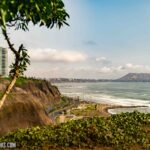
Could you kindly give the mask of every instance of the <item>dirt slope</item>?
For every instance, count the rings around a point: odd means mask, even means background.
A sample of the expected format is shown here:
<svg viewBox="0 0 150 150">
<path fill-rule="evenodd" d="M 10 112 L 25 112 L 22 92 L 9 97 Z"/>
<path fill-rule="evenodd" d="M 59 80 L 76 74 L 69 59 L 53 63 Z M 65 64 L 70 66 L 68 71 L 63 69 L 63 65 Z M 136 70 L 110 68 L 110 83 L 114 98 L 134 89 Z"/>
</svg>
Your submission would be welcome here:
<svg viewBox="0 0 150 150">
<path fill-rule="evenodd" d="M 0 111 L 0 135 L 2 135 L 15 130 L 19 128 L 25 128 L 34 126 L 39 125 L 47 125 L 51 123 L 51 121 L 47 115 L 45 109 L 49 106 L 59 103 L 60 99 L 60 93 L 56 87 L 51 85 L 48 81 L 39 80 L 37 81 L 28 80 L 25 83 L 17 85 L 13 90 L 11 94 L 7 98 L 6 102 Z M 1 94 L 2 92 L 6 87 L 6 85 L 10 82 L 6 81 L 1 81 L 0 79 L 0 90 Z"/>
</svg>

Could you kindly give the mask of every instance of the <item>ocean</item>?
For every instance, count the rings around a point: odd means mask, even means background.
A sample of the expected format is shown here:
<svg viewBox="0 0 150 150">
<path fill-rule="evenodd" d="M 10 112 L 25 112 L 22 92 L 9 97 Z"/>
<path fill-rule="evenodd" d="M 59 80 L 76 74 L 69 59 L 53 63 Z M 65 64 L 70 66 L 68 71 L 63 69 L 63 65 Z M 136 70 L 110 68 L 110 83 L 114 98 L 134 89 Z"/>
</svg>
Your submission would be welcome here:
<svg viewBox="0 0 150 150">
<path fill-rule="evenodd" d="M 127 106 L 145 106 L 147 107 L 129 108 L 124 108 L 110 109 L 109 112 L 113 114 L 124 112 L 131 112 L 135 110 L 146 113 L 150 113 L 150 82 L 99 82 L 93 83 L 89 82 L 83 83 L 76 83 L 71 82 L 67 83 L 55 83 L 55 84 L 59 89 L 62 94 L 67 96 L 74 97 L 78 97 L 82 100 L 105 104 L 109 104 Z"/>
</svg>

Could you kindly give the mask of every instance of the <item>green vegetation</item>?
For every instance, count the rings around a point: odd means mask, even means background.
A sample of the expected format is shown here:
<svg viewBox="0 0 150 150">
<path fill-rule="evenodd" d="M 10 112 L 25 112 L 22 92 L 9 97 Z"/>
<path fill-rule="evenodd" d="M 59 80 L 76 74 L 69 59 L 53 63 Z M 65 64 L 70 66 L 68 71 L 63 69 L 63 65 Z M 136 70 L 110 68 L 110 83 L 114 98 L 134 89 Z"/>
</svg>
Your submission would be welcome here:
<svg viewBox="0 0 150 150">
<path fill-rule="evenodd" d="M 16 81 L 16 85 L 24 85 L 22 84 L 29 82 L 27 81 L 32 81 L 36 83 L 42 83 L 42 82 L 47 80 L 38 78 L 31 77 L 22 76 L 18 77 Z M 1 80 L 6 80 L 11 81 L 11 77 L 2 77 Z"/>
<path fill-rule="evenodd" d="M 24 85 L 22 84 L 29 82 L 27 81 L 32 81 L 36 83 L 41 83 L 45 80 L 44 79 L 32 78 L 25 77 L 21 76 L 23 77 L 19 77 L 16 82 L 16 85 Z"/>
<path fill-rule="evenodd" d="M 69 106 L 70 103 L 69 98 L 68 98 L 64 96 L 62 96 L 61 99 L 61 104 L 60 104 L 63 109 L 64 107 Z"/>
<path fill-rule="evenodd" d="M 70 111 L 70 115 L 71 114 L 78 116 L 99 116 L 99 112 L 96 108 L 96 104 L 87 104 L 87 107 L 83 109 L 73 109 Z"/>
<path fill-rule="evenodd" d="M 0 100 L 3 95 L 2 91 L 1 93 L 0 91 Z"/>
<path fill-rule="evenodd" d="M 136 148 L 137 149 L 150 149 L 150 114 L 145 114 L 137 112 L 132 113 L 124 113 L 116 115 L 112 115 L 111 117 L 105 118 L 98 117 L 88 118 L 80 120 L 71 121 L 66 123 L 55 126 L 36 127 L 24 130 L 20 129 L 13 133 L 11 133 L 4 137 L 0 137 L 0 141 L 8 141 L 17 142 L 19 148 L 38 149 L 47 148 L 51 149 L 64 148 L 70 147 L 68 148 L 92 148 L 96 146 L 111 147 L 118 150 L 122 149 L 126 149 L 128 150 Z"/>
<path fill-rule="evenodd" d="M 21 77 L 16 80 L 16 85 L 23 85 L 25 82 L 26 84 L 27 78 Z"/>
<path fill-rule="evenodd" d="M 55 111 L 59 111 L 59 110 L 64 108 L 68 106 L 70 106 L 71 101 L 70 100 L 68 97 L 63 96 L 62 95 L 61 100 L 57 105 L 56 103 L 53 107 L 48 113 L 53 113 Z"/>
</svg>

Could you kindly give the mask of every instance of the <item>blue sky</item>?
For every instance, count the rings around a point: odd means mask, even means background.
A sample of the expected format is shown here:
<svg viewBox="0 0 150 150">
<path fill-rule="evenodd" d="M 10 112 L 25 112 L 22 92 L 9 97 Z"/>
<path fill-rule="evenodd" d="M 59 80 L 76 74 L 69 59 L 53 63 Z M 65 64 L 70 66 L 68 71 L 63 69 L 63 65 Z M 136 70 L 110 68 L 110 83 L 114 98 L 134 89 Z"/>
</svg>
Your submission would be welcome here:
<svg viewBox="0 0 150 150">
<path fill-rule="evenodd" d="M 55 29 L 50 30 L 43 27 L 41 28 L 30 25 L 30 31 L 25 33 L 22 31 L 17 32 L 12 30 L 9 31 L 12 39 L 17 46 L 20 43 L 24 43 L 29 50 L 29 53 L 31 57 L 31 65 L 27 71 L 26 75 L 30 76 L 43 77 L 47 78 L 52 77 L 86 78 L 117 78 L 129 72 L 146 72 L 150 73 L 150 4 L 150 0 L 64 0 L 66 7 L 66 9 L 70 15 L 70 19 L 68 21 L 71 27 L 64 26 L 61 30 Z M 1 41 L 0 45 L 7 47 L 6 42 L 0 38 Z M 10 53 L 10 61 L 12 59 Z"/>
</svg>

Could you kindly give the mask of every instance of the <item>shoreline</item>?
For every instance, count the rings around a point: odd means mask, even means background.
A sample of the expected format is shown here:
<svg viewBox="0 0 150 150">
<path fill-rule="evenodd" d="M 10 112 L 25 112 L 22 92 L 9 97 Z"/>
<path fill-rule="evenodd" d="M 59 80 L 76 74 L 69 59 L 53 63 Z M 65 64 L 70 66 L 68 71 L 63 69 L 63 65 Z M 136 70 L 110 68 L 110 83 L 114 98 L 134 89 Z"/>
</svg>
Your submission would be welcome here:
<svg viewBox="0 0 150 150">
<path fill-rule="evenodd" d="M 100 114 L 98 115 L 104 117 L 108 117 L 112 115 L 114 115 L 109 112 L 110 109 L 125 108 L 138 108 L 143 107 L 147 108 L 148 106 L 141 105 L 141 106 L 138 105 L 134 106 L 130 106 L 116 105 L 117 104 L 113 105 L 105 103 L 100 103 L 92 102 L 84 100 L 79 99 L 79 105 L 84 103 L 85 104 L 93 104 L 97 105 L 97 109 L 99 112 Z M 74 100 L 77 98 L 72 98 Z"/>
<path fill-rule="evenodd" d="M 65 95 L 65 99 L 69 102 L 67 106 L 63 108 L 56 109 L 56 110 L 50 113 L 49 114 L 48 116 L 52 119 L 54 124 L 57 124 L 69 121 L 70 120 L 75 120 L 92 117 L 111 117 L 109 116 L 116 114 L 114 113 L 110 113 L 109 111 L 110 109 L 125 108 L 138 108 L 143 107 L 147 108 L 149 106 L 131 106 L 115 105 L 100 103 L 92 102 L 80 99 L 78 98 L 80 97 L 66 97 Z"/>
<path fill-rule="evenodd" d="M 119 109 L 124 108 L 138 108 L 142 107 L 140 108 L 146 107 L 147 108 L 149 106 L 123 106 L 119 105 L 115 105 L 113 106 L 109 106 L 105 108 L 105 110 L 108 114 L 113 115 L 113 114 L 108 111 L 111 109 L 116 109 L 121 108 Z"/>
<path fill-rule="evenodd" d="M 127 106 L 117 105 L 103 104 L 97 103 L 99 104 L 95 103 L 93 104 L 96 104 L 98 106 L 98 110 L 100 114 L 98 115 L 104 117 L 108 117 L 112 115 L 114 115 L 110 113 L 109 110 L 111 109 L 124 108 L 136 108 L 145 107 L 149 107 L 147 106 Z"/>
</svg>

